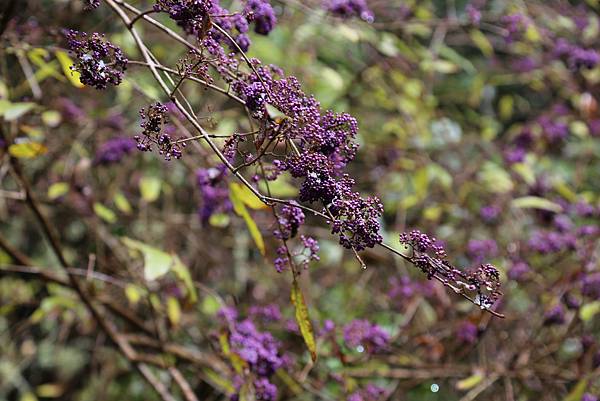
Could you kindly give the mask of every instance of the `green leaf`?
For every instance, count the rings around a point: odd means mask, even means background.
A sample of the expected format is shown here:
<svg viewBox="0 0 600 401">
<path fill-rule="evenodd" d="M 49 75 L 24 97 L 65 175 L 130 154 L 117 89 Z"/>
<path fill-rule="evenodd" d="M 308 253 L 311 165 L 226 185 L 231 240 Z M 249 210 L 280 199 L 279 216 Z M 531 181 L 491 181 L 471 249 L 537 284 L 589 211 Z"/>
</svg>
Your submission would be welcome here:
<svg viewBox="0 0 600 401">
<path fill-rule="evenodd" d="M 484 55 L 488 57 L 492 56 L 494 52 L 493 46 L 492 45 L 485 34 L 478 30 L 475 29 L 470 32 L 471 39 Z"/>
<path fill-rule="evenodd" d="M 170 271 L 174 264 L 173 257 L 169 254 L 139 241 L 134 240 L 127 237 L 122 237 L 121 240 L 123 244 L 132 250 L 142 253 L 144 260 L 144 276 L 146 280 L 153 281 L 163 276 Z"/>
<path fill-rule="evenodd" d="M 229 196 L 236 214 L 243 218 L 245 221 L 250 234 L 260 252 L 264 256 L 265 254 L 265 246 L 263 238 L 261 233 L 256 224 L 250 215 L 244 203 L 237 192 L 233 190 L 233 182 L 230 186 L 230 191 Z"/>
<path fill-rule="evenodd" d="M 105 206 L 100 203 L 96 202 L 97 203 L 94 203 L 93 207 L 95 214 L 103 220 L 110 224 L 114 223 L 117 221 L 117 217 L 114 212 Z"/>
<path fill-rule="evenodd" d="M 129 214 L 132 212 L 132 208 L 129 202 L 125 196 L 121 192 L 117 192 L 114 197 L 114 199 L 113 199 L 118 210 L 125 214 Z"/>
<path fill-rule="evenodd" d="M 172 269 L 178 278 L 183 282 L 186 287 L 188 301 L 191 303 L 195 303 L 197 300 L 197 296 L 195 287 L 190 273 L 188 267 L 184 264 L 182 262 L 177 255 L 173 255 L 173 264 Z"/>
<path fill-rule="evenodd" d="M 209 224 L 213 227 L 223 228 L 228 226 L 230 222 L 230 218 L 228 214 L 222 213 L 215 213 L 210 216 L 209 220 Z"/>
<path fill-rule="evenodd" d="M 80 80 L 80 73 L 69 68 L 74 65 L 74 62 L 66 52 L 61 50 L 56 50 L 55 55 L 61 66 L 65 76 L 69 81 L 72 85 L 78 88 L 83 88 L 84 86 Z"/>
<path fill-rule="evenodd" d="M 162 182 L 158 177 L 152 176 L 143 176 L 140 181 L 139 186 L 142 199 L 148 203 L 151 203 L 157 200 L 160 194 Z"/>
<path fill-rule="evenodd" d="M 573 388 L 569 394 L 564 398 L 564 401 L 580 401 L 584 394 L 586 390 L 588 383 L 588 379 L 581 379 Z"/>
<path fill-rule="evenodd" d="M 594 301 L 594 302 L 583 304 L 579 311 L 579 315 L 582 321 L 587 322 L 591 320 L 596 314 L 600 312 L 600 301 Z"/>
<path fill-rule="evenodd" d="M 305 343 L 307 346 L 312 358 L 313 362 L 317 360 L 317 354 L 315 338 L 314 337 L 312 325 L 310 320 L 307 306 L 297 280 L 294 278 L 291 294 L 291 301 L 295 308 L 295 316 L 303 338 Z"/>
<path fill-rule="evenodd" d="M 544 210 L 551 211 L 557 213 L 562 212 L 562 207 L 558 204 L 544 198 L 533 196 L 525 196 L 512 200 L 511 205 L 516 208 L 531 208 Z"/>
<path fill-rule="evenodd" d="M 456 388 L 459 390 L 464 390 L 462 391 L 468 390 L 474 387 L 481 382 L 484 378 L 485 377 L 481 374 L 475 374 L 473 375 L 458 382 L 457 381 Z"/>
<path fill-rule="evenodd" d="M 29 159 L 42 155 L 46 153 L 48 149 L 44 144 L 26 139 L 9 146 L 9 154 L 16 158 Z"/>
<path fill-rule="evenodd" d="M 58 182 L 53 184 L 48 188 L 47 195 L 49 199 L 54 200 L 62 196 L 63 196 L 69 192 L 69 184 L 65 182 Z"/>
<path fill-rule="evenodd" d="M 5 100 L 0 100 L 0 116 L 3 116 L 6 121 L 12 121 L 17 119 L 31 110 L 37 105 L 31 102 L 27 102 L 13 103 L 9 101 Z"/>
</svg>

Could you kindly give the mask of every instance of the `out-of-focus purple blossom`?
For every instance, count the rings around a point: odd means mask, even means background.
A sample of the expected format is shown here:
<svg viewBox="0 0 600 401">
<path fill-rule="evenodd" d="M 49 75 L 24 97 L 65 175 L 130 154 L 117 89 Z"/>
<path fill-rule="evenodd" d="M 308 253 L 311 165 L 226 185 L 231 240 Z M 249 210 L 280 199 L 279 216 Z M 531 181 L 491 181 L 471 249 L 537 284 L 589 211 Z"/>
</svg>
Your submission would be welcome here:
<svg viewBox="0 0 600 401">
<path fill-rule="evenodd" d="M 586 274 L 582 280 L 582 294 L 595 300 L 600 300 L 600 272 L 595 272 Z"/>
<path fill-rule="evenodd" d="M 220 308 L 217 313 L 217 317 L 224 319 L 230 323 L 235 322 L 238 316 L 238 312 L 236 308 L 228 306 L 223 306 L 225 307 Z"/>
<path fill-rule="evenodd" d="M 531 270 L 530 266 L 526 262 L 522 261 L 518 261 L 513 263 L 507 273 L 509 278 L 516 281 L 522 281 L 530 274 Z"/>
<path fill-rule="evenodd" d="M 251 320 L 247 319 L 236 324 L 234 329 L 229 338 L 232 351 L 237 354 L 250 365 L 253 372 L 260 376 L 268 377 L 278 368 L 281 366 L 282 362 L 279 352 L 279 343 L 269 332 L 260 332 Z"/>
<path fill-rule="evenodd" d="M 586 237 L 595 236 L 599 234 L 600 232 L 600 227 L 599 227 L 595 225 L 585 225 L 577 228 L 576 233 L 578 237 Z"/>
<path fill-rule="evenodd" d="M 476 325 L 469 321 L 463 321 L 458 327 L 456 331 L 456 335 L 460 342 L 468 344 L 472 344 L 476 342 L 478 338 L 478 333 L 479 331 Z"/>
<path fill-rule="evenodd" d="M 495 205 L 488 205 L 480 208 L 480 215 L 482 219 L 486 222 L 491 222 L 495 221 L 498 217 L 501 211 L 500 207 Z"/>
<path fill-rule="evenodd" d="M 331 320 L 330 319 L 326 319 L 323 323 L 323 326 L 321 330 L 320 335 L 323 336 L 334 332 L 336 328 L 336 327 L 335 323 Z"/>
<path fill-rule="evenodd" d="M 298 325 L 295 319 L 287 319 L 284 324 L 285 329 L 290 332 L 292 333 L 299 334 L 300 332 Z"/>
<path fill-rule="evenodd" d="M 365 350 L 369 353 L 377 353 L 383 351 L 388 345 L 391 336 L 381 327 L 366 320 L 354 320 L 345 326 L 343 332 L 345 342 L 348 347 L 362 352 L 361 349 Z"/>
<path fill-rule="evenodd" d="M 593 395 L 594 394 L 588 393 L 584 393 L 581 399 L 581 401 L 598 401 L 598 397 Z"/>
<path fill-rule="evenodd" d="M 363 389 L 357 390 L 348 397 L 346 401 L 377 401 L 381 400 L 384 395 L 385 395 L 386 391 L 385 389 L 376 385 L 370 383 Z"/>
<path fill-rule="evenodd" d="M 600 53 L 593 49 L 587 49 L 576 47 L 570 51 L 568 59 L 568 63 L 569 67 L 574 69 L 585 68 L 590 69 L 595 67 L 600 61 Z"/>
<path fill-rule="evenodd" d="M 492 239 L 488 239 L 480 240 L 473 239 L 468 242 L 467 251 L 469 255 L 475 262 L 480 263 L 487 258 L 493 257 L 497 255 L 498 251 L 498 247 L 496 242 Z"/>
<path fill-rule="evenodd" d="M 532 234 L 528 242 L 529 246 L 534 250 L 540 253 L 545 254 L 554 253 L 569 249 L 574 249 L 576 244 L 576 237 L 571 233 L 563 233 L 555 231 L 546 231 L 538 230 Z"/>
<path fill-rule="evenodd" d="M 587 123 L 591 136 L 596 137 L 600 136 L 600 119 L 596 118 L 595 119 L 591 119 L 587 121 Z"/>
<path fill-rule="evenodd" d="M 511 69 L 519 73 L 525 73 L 530 72 L 534 70 L 538 67 L 538 63 L 534 58 L 530 57 L 524 57 L 514 60 L 511 64 Z"/>
<path fill-rule="evenodd" d="M 564 304 L 567 308 L 571 310 L 575 310 L 579 309 L 581 305 L 581 301 L 574 295 L 570 292 L 568 292 L 563 295 L 562 300 Z"/>
<path fill-rule="evenodd" d="M 544 135 L 548 140 L 552 142 L 556 142 L 564 139 L 569 135 L 568 125 L 564 122 L 552 117 L 548 115 L 543 115 L 538 118 L 537 122 L 540 126 Z"/>
<path fill-rule="evenodd" d="M 560 325 L 564 324 L 566 320 L 565 317 L 565 312 L 563 307 L 559 303 L 548 310 L 544 315 L 544 325 Z"/>
<path fill-rule="evenodd" d="M 264 401 L 274 401 L 277 397 L 277 387 L 273 384 L 266 378 L 262 377 L 254 381 L 255 396 L 257 400 Z"/>
<path fill-rule="evenodd" d="M 265 0 L 247 0 L 244 12 L 248 17 L 249 20 L 255 23 L 255 32 L 264 35 L 268 35 L 273 29 L 277 23 L 277 19 L 274 11 L 269 1 Z"/>
<path fill-rule="evenodd" d="M 214 213 L 229 213 L 232 209 L 232 205 L 229 196 L 229 191 L 226 185 L 226 170 L 224 165 L 218 168 L 198 169 L 196 173 L 197 184 L 201 194 L 201 207 L 199 211 L 201 221 L 206 223 Z"/>
<path fill-rule="evenodd" d="M 594 215 L 596 211 L 595 207 L 585 201 L 578 201 L 573 207 L 574 212 L 579 216 L 586 217 L 590 217 Z"/>
<path fill-rule="evenodd" d="M 478 25 L 480 24 L 482 15 L 480 9 L 473 5 L 474 4 L 468 3 L 465 9 L 465 10 L 467 14 L 469 22 L 474 25 Z"/>
<path fill-rule="evenodd" d="M 136 147 L 136 143 L 133 139 L 126 137 L 118 137 L 109 140 L 101 145 L 95 156 L 95 164 L 107 165 L 120 162 L 125 156 L 133 152 Z"/>
<path fill-rule="evenodd" d="M 570 217 L 564 214 L 559 214 L 561 215 L 556 215 L 554 218 L 553 223 L 557 230 L 561 232 L 567 232 L 573 229 L 574 224 Z"/>
<path fill-rule="evenodd" d="M 511 43 L 515 41 L 520 39 L 522 35 L 527 29 L 531 23 L 531 20 L 526 16 L 520 13 L 515 13 L 502 17 L 501 22 L 505 27 L 507 31 L 505 37 L 506 43 Z"/>
<path fill-rule="evenodd" d="M 504 152 L 504 158 L 508 164 L 520 163 L 523 162 L 525 159 L 527 152 L 524 148 L 520 147 L 513 147 L 506 149 Z"/>
<path fill-rule="evenodd" d="M 346 19 L 354 17 L 359 17 L 366 22 L 371 23 L 374 21 L 374 16 L 371 10 L 368 8 L 366 0 L 325 0 L 325 8 L 331 13 L 336 16 Z"/>
<path fill-rule="evenodd" d="M 252 306 L 249 311 L 250 316 L 257 318 L 263 319 L 264 321 L 271 322 L 276 322 L 281 320 L 282 316 L 279 307 L 275 304 L 270 304 L 263 306 Z"/>
<path fill-rule="evenodd" d="M 58 101 L 60 111 L 63 118 L 68 121 L 77 122 L 84 118 L 86 115 L 85 111 L 76 104 L 70 99 L 66 97 L 61 97 Z"/>
<path fill-rule="evenodd" d="M 69 48 L 75 57 L 75 64 L 70 68 L 74 71 L 79 72 L 81 84 L 94 87 L 97 89 L 104 89 L 110 86 L 115 86 L 120 84 L 123 78 L 123 74 L 127 67 L 128 60 L 121 51 L 121 49 L 109 42 L 100 33 L 94 33 L 90 35 L 84 32 L 80 32 L 73 30 L 67 30 L 63 32 L 67 39 Z"/>
</svg>

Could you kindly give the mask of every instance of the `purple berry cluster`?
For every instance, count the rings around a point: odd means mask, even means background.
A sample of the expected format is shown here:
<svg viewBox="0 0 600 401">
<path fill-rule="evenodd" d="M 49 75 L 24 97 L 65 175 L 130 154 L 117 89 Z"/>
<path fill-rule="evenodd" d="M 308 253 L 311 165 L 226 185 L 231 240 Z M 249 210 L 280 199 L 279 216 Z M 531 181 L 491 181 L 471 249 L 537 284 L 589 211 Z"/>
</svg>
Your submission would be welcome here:
<svg viewBox="0 0 600 401">
<path fill-rule="evenodd" d="M 346 19 L 358 17 L 371 24 L 374 20 L 374 16 L 371 10 L 368 8 L 366 0 L 327 0 L 325 3 L 325 8 L 333 15 Z"/>
<path fill-rule="evenodd" d="M 257 67 L 257 73 L 250 74 L 245 81 L 240 80 L 234 83 L 234 90 L 245 99 L 247 105 L 255 118 L 260 119 L 265 123 L 265 135 L 274 138 L 278 138 L 287 146 L 292 146 L 294 150 L 281 159 L 273 160 L 273 166 L 281 171 L 287 171 L 294 177 L 302 180 L 300 187 L 299 200 L 303 202 L 321 202 L 325 207 L 325 211 L 331 218 L 332 232 L 340 236 L 340 243 L 347 248 L 353 248 L 358 251 L 381 242 L 379 218 L 384 214 L 381 202 L 375 197 L 362 198 L 359 193 L 353 190 L 354 180 L 342 173 L 346 165 L 354 158 L 358 146 L 354 140 L 358 131 L 358 124 L 352 116 L 344 113 L 322 112 L 319 102 L 312 96 L 305 95 L 296 77 L 283 77 L 283 73 L 278 67 Z M 279 120 L 271 118 L 267 109 L 268 103 L 286 116 Z"/>
<path fill-rule="evenodd" d="M 67 39 L 69 48 L 76 58 L 75 63 L 71 69 L 80 73 L 80 80 L 82 84 L 93 87 L 97 89 L 104 89 L 110 86 L 115 86 L 120 84 L 123 78 L 123 74 L 127 66 L 128 61 L 119 48 L 106 40 L 103 35 L 96 33 L 89 35 L 86 33 L 73 30 L 66 30 L 64 33 Z"/>
<path fill-rule="evenodd" d="M 253 22 L 255 25 L 255 32 L 262 35 L 268 35 L 274 28 L 277 22 L 275 13 L 269 1 L 265 0 L 246 0 L 246 4 L 244 9 L 244 13 L 249 21 Z"/>
<path fill-rule="evenodd" d="M 168 107 L 158 102 L 151 105 L 146 109 L 142 108 L 140 114 L 142 121 L 140 125 L 143 130 L 141 136 L 137 134 L 134 138 L 137 143 L 137 148 L 141 151 L 152 151 L 153 145 L 157 148 L 159 154 L 163 156 L 166 161 L 170 161 L 172 158 L 179 159 L 183 156 L 182 150 L 186 145 L 186 141 L 178 141 L 173 139 L 170 133 L 163 129 L 167 121 L 167 115 L 169 111 Z"/>
<path fill-rule="evenodd" d="M 364 319 L 358 319 L 352 321 L 345 326 L 343 330 L 343 335 L 346 346 L 359 352 L 366 352 L 370 354 L 374 354 L 383 351 L 389 346 L 390 336 L 383 328 Z"/>
<path fill-rule="evenodd" d="M 411 246 L 412 254 L 409 258 L 411 262 L 425 273 L 429 279 L 435 278 L 455 291 L 464 294 L 473 294 L 475 302 L 483 309 L 488 309 L 501 297 L 500 284 L 500 276 L 498 271 L 492 264 L 481 264 L 471 269 L 464 271 L 452 266 L 446 259 L 446 252 L 443 246 L 436 241 L 436 239 L 417 230 L 400 234 L 400 243 Z"/>
<path fill-rule="evenodd" d="M 219 0 L 158 0 L 154 6 L 155 11 L 168 13 L 171 18 L 189 34 L 197 36 L 201 40 L 213 41 L 212 46 L 219 46 L 226 43 L 234 52 L 238 48 L 221 32 L 212 25 L 217 25 L 229 34 L 242 51 L 246 52 L 252 44 L 248 35 L 250 24 L 254 23 L 254 31 L 259 34 L 266 35 L 272 31 L 277 21 L 274 10 L 268 0 L 246 0 L 243 12 L 233 12 L 221 6 Z"/>
<path fill-rule="evenodd" d="M 132 139 L 128 137 L 118 137 L 109 140 L 102 144 L 96 153 L 94 164 L 107 165 L 117 163 L 121 161 L 125 156 L 133 152 L 136 147 L 136 142 Z"/>
<path fill-rule="evenodd" d="M 303 212 L 299 207 L 291 205 L 284 205 L 278 215 L 278 229 L 273 232 L 274 236 L 279 239 L 286 240 L 296 236 L 299 228 L 305 222 L 305 216 Z"/>
<path fill-rule="evenodd" d="M 564 38 L 560 38 L 556 41 L 553 54 L 555 57 L 565 59 L 569 68 L 576 69 L 585 68 L 590 69 L 594 68 L 600 61 L 600 53 L 594 49 L 586 49 L 571 43 Z"/>
</svg>

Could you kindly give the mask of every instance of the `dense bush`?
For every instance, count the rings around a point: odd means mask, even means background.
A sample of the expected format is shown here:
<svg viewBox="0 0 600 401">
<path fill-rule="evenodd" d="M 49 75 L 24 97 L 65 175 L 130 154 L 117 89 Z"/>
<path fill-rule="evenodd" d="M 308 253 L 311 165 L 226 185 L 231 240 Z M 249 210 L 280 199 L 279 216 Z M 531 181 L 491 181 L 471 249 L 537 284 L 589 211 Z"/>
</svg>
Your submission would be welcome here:
<svg viewBox="0 0 600 401">
<path fill-rule="evenodd" d="M 600 3 L 593 1 L 516 1 L 240 0 L 101 0 L 5 1 L 0 6 L 0 215 L 0 399 L 14 400 L 292 400 L 596 400 L 600 390 L 600 240 L 600 115 L 596 98 L 600 81 Z"/>
</svg>

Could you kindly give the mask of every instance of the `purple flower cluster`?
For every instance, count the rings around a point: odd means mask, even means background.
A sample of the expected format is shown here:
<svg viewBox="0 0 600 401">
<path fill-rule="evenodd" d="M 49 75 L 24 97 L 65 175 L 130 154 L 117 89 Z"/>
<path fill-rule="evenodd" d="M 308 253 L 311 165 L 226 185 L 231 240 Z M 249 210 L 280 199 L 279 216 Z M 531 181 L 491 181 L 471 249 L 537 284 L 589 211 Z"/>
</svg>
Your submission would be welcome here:
<svg viewBox="0 0 600 401">
<path fill-rule="evenodd" d="M 255 32 L 262 35 L 268 35 L 276 25 L 277 21 L 274 10 L 268 0 L 247 0 L 244 10 L 244 14 L 247 16 L 248 20 L 255 23 Z"/>
<path fill-rule="evenodd" d="M 140 113 L 142 121 L 140 125 L 143 130 L 142 136 L 138 135 L 134 137 L 137 143 L 137 148 L 141 151 L 151 151 L 154 144 L 158 150 L 159 154 L 163 156 L 165 160 L 170 161 L 172 158 L 179 159 L 183 156 L 182 149 L 186 146 L 186 142 L 179 142 L 173 139 L 170 134 L 163 130 L 163 127 L 167 121 L 168 108 L 164 105 L 160 103 L 150 105 L 147 109 L 141 108 Z"/>
<path fill-rule="evenodd" d="M 480 263 L 484 261 L 487 258 L 493 257 L 497 255 L 498 251 L 497 243 L 492 239 L 477 240 L 473 239 L 468 241 L 467 247 L 467 251 L 469 255 L 475 262 Z"/>
<path fill-rule="evenodd" d="M 136 143 L 133 139 L 126 137 L 118 137 L 109 140 L 101 145 L 101 146 L 96 153 L 95 158 L 95 164 L 107 165 L 120 162 L 124 157 L 134 151 L 136 147 Z"/>
<path fill-rule="evenodd" d="M 502 17 L 501 21 L 504 25 L 506 29 L 505 39 L 507 43 L 511 43 L 515 41 L 520 39 L 523 34 L 527 29 L 531 23 L 530 19 L 526 16 L 520 13 L 515 13 Z"/>
<path fill-rule="evenodd" d="M 301 262 L 303 267 L 306 269 L 310 261 L 318 261 L 321 259 L 318 255 L 319 250 L 319 246 L 318 241 L 313 238 L 309 236 L 301 235 L 300 238 L 302 242 L 304 249 L 301 253 L 304 257 L 304 260 Z"/>
<path fill-rule="evenodd" d="M 558 304 L 549 309 L 544 315 L 544 324 L 549 326 L 552 325 L 560 325 L 564 324 L 566 320 L 565 315 L 565 311 L 562 305 Z"/>
<path fill-rule="evenodd" d="M 325 5 L 326 9 L 333 15 L 346 19 L 355 17 L 359 17 L 366 22 L 371 23 L 374 21 L 374 16 L 371 10 L 368 8 L 366 0 L 326 0 Z"/>
<path fill-rule="evenodd" d="M 600 61 L 600 53 L 593 49 L 586 49 L 570 43 L 565 38 L 558 38 L 554 46 L 553 56 L 565 59 L 569 68 L 576 69 L 585 68 L 590 69 L 595 67 Z"/>
<path fill-rule="evenodd" d="M 546 254 L 555 253 L 571 249 L 575 249 L 576 243 L 576 239 L 575 235 L 569 232 L 552 231 L 544 230 L 538 230 L 533 232 L 528 242 L 530 248 L 542 254 Z"/>
<path fill-rule="evenodd" d="M 67 39 L 69 48 L 75 56 L 76 60 L 71 69 L 80 73 L 80 80 L 82 84 L 100 89 L 104 89 L 111 85 L 115 86 L 121 83 L 128 60 L 122 53 L 121 49 L 104 39 L 103 35 L 96 33 L 89 35 L 86 33 L 73 30 L 67 30 L 63 33 Z"/>
<path fill-rule="evenodd" d="M 582 294 L 595 300 L 600 300 L 600 272 L 590 273 L 586 274 L 582 281 Z"/>
<path fill-rule="evenodd" d="M 456 336 L 460 342 L 467 344 L 473 344 L 477 341 L 479 333 L 479 329 L 476 325 L 469 321 L 463 321 L 458 327 L 456 331 Z"/>
<path fill-rule="evenodd" d="M 480 216 L 485 222 L 489 223 L 495 221 L 498 217 L 500 215 L 501 211 L 500 207 L 493 205 L 489 205 L 481 207 L 479 212 Z"/>
<path fill-rule="evenodd" d="M 480 9 L 472 4 L 467 4 L 465 10 L 467 14 L 469 22 L 474 25 L 479 25 L 480 21 L 481 23 L 482 14 Z"/>
<path fill-rule="evenodd" d="M 274 232 L 274 236 L 279 239 L 286 240 L 295 237 L 300 226 L 304 224 L 305 216 L 303 212 L 299 207 L 291 205 L 284 205 L 278 215 L 278 228 Z"/>
<path fill-rule="evenodd" d="M 531 268 L 526 262 L 522 261 L 517 261 L 513 263 L 508 271 L 508 276 L 511 280 L 520 281 L 524 280 L 531 272 Z"/>
<path fill-rule="evenodd" d="M 390 340 L 390 335 L 379 326 L 363 319 L 364 320 L 354 320 L 345 326 L 343 330 L 343 334 L 345 343 L 349 348 L 355 349 L 360 352 L 366 351 L 370 354 L 381 352 L 387 348 Z"/>
<path fill-rule="evenodd" d="M 232 352 L 236 353 L 239 357 L 247 363 L 250 369 L 257 377 L 254 384 L 257 399 L 264 400 L 275 400 L 277 393 L 277 388 L 268 379 L 278 368 L 282 367 L 284 362 L 282 357 L 279 352 L 280 344 L 270 333 L 258 330 L 253 322 L 249 318 L 233 324 L 233 330 L 230 334 L 229 341 Z"/>
<path fill-rule="evenodd" d="M 196 178 L 198 187 L 201 193 L 201 200 L 202 204 L 199 210 L 199 215 L 202 222 L 206 223 L 213 214 L 218 213 L 229 213 L 232 209 L 232 205 L 229 196 L 229 191 L 226 185 L 226 167 L 222 165 L 218 168 L 200 169 L 196 170 Z"/>
<path fill-rule="evenodd" d="M 347 401 L 380 401 L 387 391 L 383 388 L 373 384 L 369 383 L 364 389 L 361 389 L 354 392 L 347 398 Z"/>
<path fill-rule="evenodd" d="M 254 318 L 259 318 L 265 321 L 270 322 L 276 322 L 281 320 L 282 318 L 281 312 L 279 308 L 276 304 L 271 304 L 263 306 L 252 306 L 249 310 L 249 314 Z"/>
</svg>

